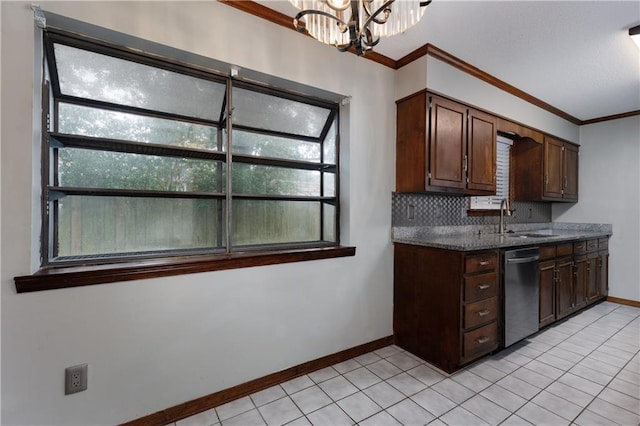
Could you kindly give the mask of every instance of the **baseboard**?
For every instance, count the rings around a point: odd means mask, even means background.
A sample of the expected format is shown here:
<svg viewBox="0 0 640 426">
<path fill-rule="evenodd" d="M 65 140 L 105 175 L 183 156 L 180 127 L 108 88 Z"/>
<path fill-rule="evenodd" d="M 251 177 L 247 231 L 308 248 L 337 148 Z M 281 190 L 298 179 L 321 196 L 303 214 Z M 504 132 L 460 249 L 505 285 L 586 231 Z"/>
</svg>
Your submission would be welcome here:
<svg viewBox="0 0 640 426">
<path fill-rule="evenodd" d="M 393 336 L 388 336 L 383 338 L 316 359 L 257 379 L 183 403 L 123 424 L 129 426 L 138 426 L 165 425 L 199 413 L 239 398 L 287 381 L 292 379 L 372 351 L 390 345 L 394 342 Z"/>
<path fill-rule="evenodd" d="M 607 296 L 606 301 L 612 302 L 625 305 L 636 307 L 640 307 L 640 301 L 638 301 L 627 299 L 619 298 L 615 297 Z"/>
</svg>

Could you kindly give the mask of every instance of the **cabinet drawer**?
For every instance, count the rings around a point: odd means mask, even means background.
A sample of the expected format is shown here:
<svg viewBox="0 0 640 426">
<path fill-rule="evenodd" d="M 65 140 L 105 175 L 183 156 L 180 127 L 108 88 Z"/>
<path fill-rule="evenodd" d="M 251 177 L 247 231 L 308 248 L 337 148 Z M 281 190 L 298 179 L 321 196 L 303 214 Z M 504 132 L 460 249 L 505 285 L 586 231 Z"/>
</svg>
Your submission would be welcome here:
<svg viewBox="0 0 640 426">
<path fill-rule="evenodd" d="M 483 271 L 492 271 L 497 269 L 497 264 L 498 262 L 496 253 L 492 252 L 478 255 L 465 256 L 465 273 L 473 273 Z"/>
<path fill-rule="evenodd" d="M 587 249 L 586 242 L 587 241 L 581 241 L 573 243 L 573 253 L 576 254 L 580 254 L 585 253 Z"/>
<path fill-rule="evenodd" d="M 608 247 L 608 238 L 603 238 L 598 240 L 598 248 L 601 249 L 607 249 Z"/>
<path fill-rule="evenodd" d="M 497 318 L 497 297 L 492 297 L 492 298 L 481 301 L 468 304 L 465 306 L 464 321 L 464 328 L 470 328 L 491 321 L 495 321 Z"/>
<path fill-rule="evenodd" d="M 540 260 L 542 260 L 551 259 L 556 257 L 556 247 L 555 245 L 552 245 L 548 246 L 542 246 L 539 248 L 540 252 Z"/>
<path fill-rule="evenodd" d="M 497 292 L 497 273 L 491 273 L 468 277 L 464 279 L 464 300 L 467 302 L 474 302 L 496 296 Z"/>
<path fill-rule="evenodd" d="M 598 249 L 598 240 L 594 239 L 592 240 L 590 240 L 586 241 L 586 250 L 590 252 L 590 251 L 594 251 Z"/>
<path fill-rule="evenodd" d="M 557 245 L 557 257 L 568 256 L 572 255 L 573 253 L 574 244 L 570 243 L 565 243 L 567 244 L 561 244 Z"/>
<path fill-rule="evenodd" d="M 497 323 L 493 322 L 475 330 L 465 333 L 463 339 L 463 358 L 465 362 L 470 360 L 471 358 L 479 356 L 489 352 L 497 347 Z"/>
</svg>

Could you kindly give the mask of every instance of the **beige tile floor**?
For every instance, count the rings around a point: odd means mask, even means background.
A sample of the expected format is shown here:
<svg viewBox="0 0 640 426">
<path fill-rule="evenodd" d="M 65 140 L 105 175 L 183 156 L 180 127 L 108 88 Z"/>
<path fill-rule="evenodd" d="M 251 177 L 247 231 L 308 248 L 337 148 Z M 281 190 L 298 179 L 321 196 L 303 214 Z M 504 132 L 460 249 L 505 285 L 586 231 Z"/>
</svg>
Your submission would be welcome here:
<svg viewBox="0 0 640 426">
<path fill-rule="evenodd" d="M 450 376 L 395 346 L 389 346 L 303 376 L 177 422 L 175 426 L 198 425 L 347 425 L 379 426 L 394 425 L 626 425 L 640 425 L 640 308 L 604 302 L 582 312 L 490 357 L 485 358 Z"/>
</svg>

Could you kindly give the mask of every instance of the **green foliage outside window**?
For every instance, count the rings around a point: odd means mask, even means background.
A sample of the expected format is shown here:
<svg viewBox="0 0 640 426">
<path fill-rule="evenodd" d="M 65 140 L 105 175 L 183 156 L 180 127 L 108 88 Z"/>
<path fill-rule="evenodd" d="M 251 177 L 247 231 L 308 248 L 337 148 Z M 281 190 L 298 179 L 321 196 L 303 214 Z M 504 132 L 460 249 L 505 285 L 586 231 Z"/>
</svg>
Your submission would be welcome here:
<svg viewBox="0 0 640 426">
<path fill-rule="evenodd" d="M 229 139 L 225 119 L 228 108 L 225 79 L 202 76 L 187 69 L 164 69 L 156 62 L 146 63 L 143 56 L 138 63 L 119 57 L 116 50 L 93 51 L 81 43 L 74 47 L 74 39 L 48 37 L 47 62 L 52 80 L 52 101 L 56 106 L 52 134 L 81 136 L 81 146 L 49 145 L 51 161 L 45 166 L 53 195 L 46 201 L 52 225 L 50 234 L 51 260 L 77 257 L 129 256 L 141 253 L 179 252 L 183 250 L 230 251 L 249 245 L 336 242 L 337 212 L 336 163 L 337 119 L 336 106 L 246 84 L 233 88 L 233 130 Z M 227 189 L 227 143 L 231 145 L 231 183 Z M 232 196 L 231 222 L 227 217 L 227 191 Z M 231 230 L 232 247 L 226 247 L 227 229 Z M 113 139 L 115 144 L 99 145 Z"/>
</svg>

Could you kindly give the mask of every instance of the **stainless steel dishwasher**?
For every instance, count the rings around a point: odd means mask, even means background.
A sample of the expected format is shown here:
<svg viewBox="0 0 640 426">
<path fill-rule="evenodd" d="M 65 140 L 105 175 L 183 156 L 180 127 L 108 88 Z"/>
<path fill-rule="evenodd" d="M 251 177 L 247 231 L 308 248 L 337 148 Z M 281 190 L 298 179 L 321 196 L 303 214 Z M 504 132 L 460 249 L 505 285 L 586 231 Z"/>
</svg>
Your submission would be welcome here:
<svg viewBox="0 0 640 426">
<path fill-rule="evenodd" d="M 539 330 L 539 250 L 537 247 L 505 251 L 503 256 L 504 296 L 504 346 L 507 347 L 523 339 Z"/>
</svg>

